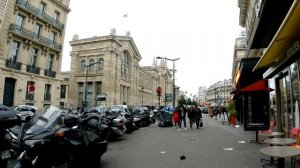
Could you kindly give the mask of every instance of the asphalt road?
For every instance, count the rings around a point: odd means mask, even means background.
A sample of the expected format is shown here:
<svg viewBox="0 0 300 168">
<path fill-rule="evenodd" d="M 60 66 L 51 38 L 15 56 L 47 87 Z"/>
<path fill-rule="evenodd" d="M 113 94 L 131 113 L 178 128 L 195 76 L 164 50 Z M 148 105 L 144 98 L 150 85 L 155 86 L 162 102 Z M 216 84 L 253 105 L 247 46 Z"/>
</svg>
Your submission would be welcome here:
<svg viewBox="0 0 300 168">
<path fill-rule="evenodd" d="M 204 127 L 198 130 L 194 128 L 186 131 L 183 130 L 179 131 L 173 127 L 162 128 L 157 126 L 156 124 L 138 130 L 131 134 L 127 134 L 116 141 L 109 143 L 108 150 L 102 157 L 101 168 L 179 168 L 188 167 L 192 168 L 196 167 L 203 168 L 258 168 L 267 162 L 260 162 L 261 158 L 269 159 L 269 157 L 259 152 L 259 149 L 268 145 L 266 144 L 261 145 L 254 143 L 250 144 L 251 139 L 255 139 L 255 132 L 249 131 L 243 131 L 242 127 L 238 128 L 225 124 L 224 126 L 220 120 L 216 121 L 216 119 L 204 117 Z M 291 163 L 288 163 L 290 159 L 286 159 L 287 168 Z M 181 161 L 180 156 L 185 156 L 186 159 L 182 160 Z"/>
<path fill-rule="evenodd" d="M 261 168 L 266 162 L 260 162 L 261 158 L 269 159 L 269 157 L 259 152 L 259 149 L 268 145 L 266 144 L 250 144 L 251 139 L 255 139 L 255 132 L 251 131 L 244 131 L 242 127 L 237 128 L 226 124 L 223 125 L 221 121 L 213 118 L 208 118 L 204 116 L 204 127 L 198 130 L 194 128 L 186 131 L 183 130 L 179 131 L 173 127 L 162 128 L 155 124 L 148 127 L 142 128 L 136 131 L 131 134 L 127 134 L 115 141 L 109 143 L 108 150 L 102 157 L 101 168 L 185 168 Z M 290 158 L 286 159 L 286 167 L 290 167 Z M 181 160 L 180 156 L 185 156 L 185 159 Z"/>
</svg>

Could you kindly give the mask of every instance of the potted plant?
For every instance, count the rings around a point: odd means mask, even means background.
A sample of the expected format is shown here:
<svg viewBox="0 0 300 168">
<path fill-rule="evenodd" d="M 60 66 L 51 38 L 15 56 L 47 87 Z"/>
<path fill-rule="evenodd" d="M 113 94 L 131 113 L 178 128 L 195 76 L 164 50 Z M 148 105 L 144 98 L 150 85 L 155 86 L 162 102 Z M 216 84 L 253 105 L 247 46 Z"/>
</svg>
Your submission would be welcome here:
<svg viewBox="0 0 300 168">
<path fill-rule="evenodd" d="M 235 108 L 235 105 L 233 101 L 229 102 L 227 111 L 228 111 L 230 118 L 230 123 L 231 125 L 235 125 L 236 124 L 236 120 L 237 112 Z"/>
</svg>

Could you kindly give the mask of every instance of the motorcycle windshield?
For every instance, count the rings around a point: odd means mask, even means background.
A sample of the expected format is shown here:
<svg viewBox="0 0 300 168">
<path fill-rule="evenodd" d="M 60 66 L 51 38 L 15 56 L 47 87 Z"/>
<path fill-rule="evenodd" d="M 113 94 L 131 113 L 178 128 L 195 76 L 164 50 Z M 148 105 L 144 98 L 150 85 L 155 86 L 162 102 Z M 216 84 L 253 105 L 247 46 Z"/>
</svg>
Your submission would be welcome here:
<svg viewBox="0 0 300 168">
<path fill-rule="evenodd" d="M 63 123 L 63 121 L 62 119 L 65 113 L 60 109 L 54 106 L 48 106 L 44 108 L 43 111 L 37 119 L 35 123 L 30 129 L 31 130 L 37 127 L 40 129 L 42 128 L 47 129 L 57 129 L 61 127 Z"/>
</svg>

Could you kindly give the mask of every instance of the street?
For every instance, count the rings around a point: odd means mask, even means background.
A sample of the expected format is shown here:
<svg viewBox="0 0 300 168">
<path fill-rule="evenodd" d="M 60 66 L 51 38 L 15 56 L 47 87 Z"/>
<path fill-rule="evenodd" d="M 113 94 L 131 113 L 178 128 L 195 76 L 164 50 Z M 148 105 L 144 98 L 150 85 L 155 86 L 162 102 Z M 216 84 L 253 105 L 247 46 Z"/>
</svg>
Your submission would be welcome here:
<svg viewBox="0 0 300 168">
<path fill-rule="evenodd" d="M 255 139 L 255 132 L 251 131 L 244 131 L 242 127 L 237 128 L 226 124 L 224 126 L 220 120 L 217 121 L 213 118 L 208 118 L 204 114 L 204 127 L 198 130 L 194 128 L 186 131 L 183 130 L 179 131 L 173 127 L 162 128 L 157 126 L 157 123 L 145 128 L 138 130 L 131 134 L 127 134 L 116 141 L 109 143 L 108 151 L 103 155 L 101 164 L 102 168 L 165 168 L 169 167 L 176 168 L 188 167 L 215 168 L 258 168 L 267 162 L 260 162 L 261 158 L 269 159 L 269 157 L 259 152 L 259 149 L 268 145 L 266 144 L 261 145 L 254 143 L 250 144 L 251 139 Z M 290 159 L 286 159 L 286 164 L 289 168 Z M 181 160 L 180 156 L 185 156 L 185 159 Z"/>
</svg>

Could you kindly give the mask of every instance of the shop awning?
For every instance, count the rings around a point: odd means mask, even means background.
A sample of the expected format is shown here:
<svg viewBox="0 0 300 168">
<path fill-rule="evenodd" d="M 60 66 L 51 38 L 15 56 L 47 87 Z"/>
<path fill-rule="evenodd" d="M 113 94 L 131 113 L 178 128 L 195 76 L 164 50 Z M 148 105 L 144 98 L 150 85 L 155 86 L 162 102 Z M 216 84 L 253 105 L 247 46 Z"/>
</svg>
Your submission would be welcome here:
<svg viewBox="0 0 300 168">
<path fill-rule="evenodd" d="M 266 85 L 266 83 L 264 79 L 260 79 L 262 80 L 259 80 L 239 90 L 238 92 L 247 92 L 262 91 L 273 91 L 273 89 L 272 88 L 268 88 Z"/>
<path fill-rule="evenodd" d="M 299 38 L 300 32 L 300 0 L 294 0 L 294 1 L 288 13 L 285 18 L 274 37 L 268 47 L 264 54 L 260 59 L 256 65 L 253 70 L 261 68 L 264 68 L 272 66 L 274 64 L 278 64 L 285 57 L 289 56 L 291 55 L 287 54 L 287 50 L 291 48 L 295 42 L 296 41 L 295 39 Z"/>
</svg>

